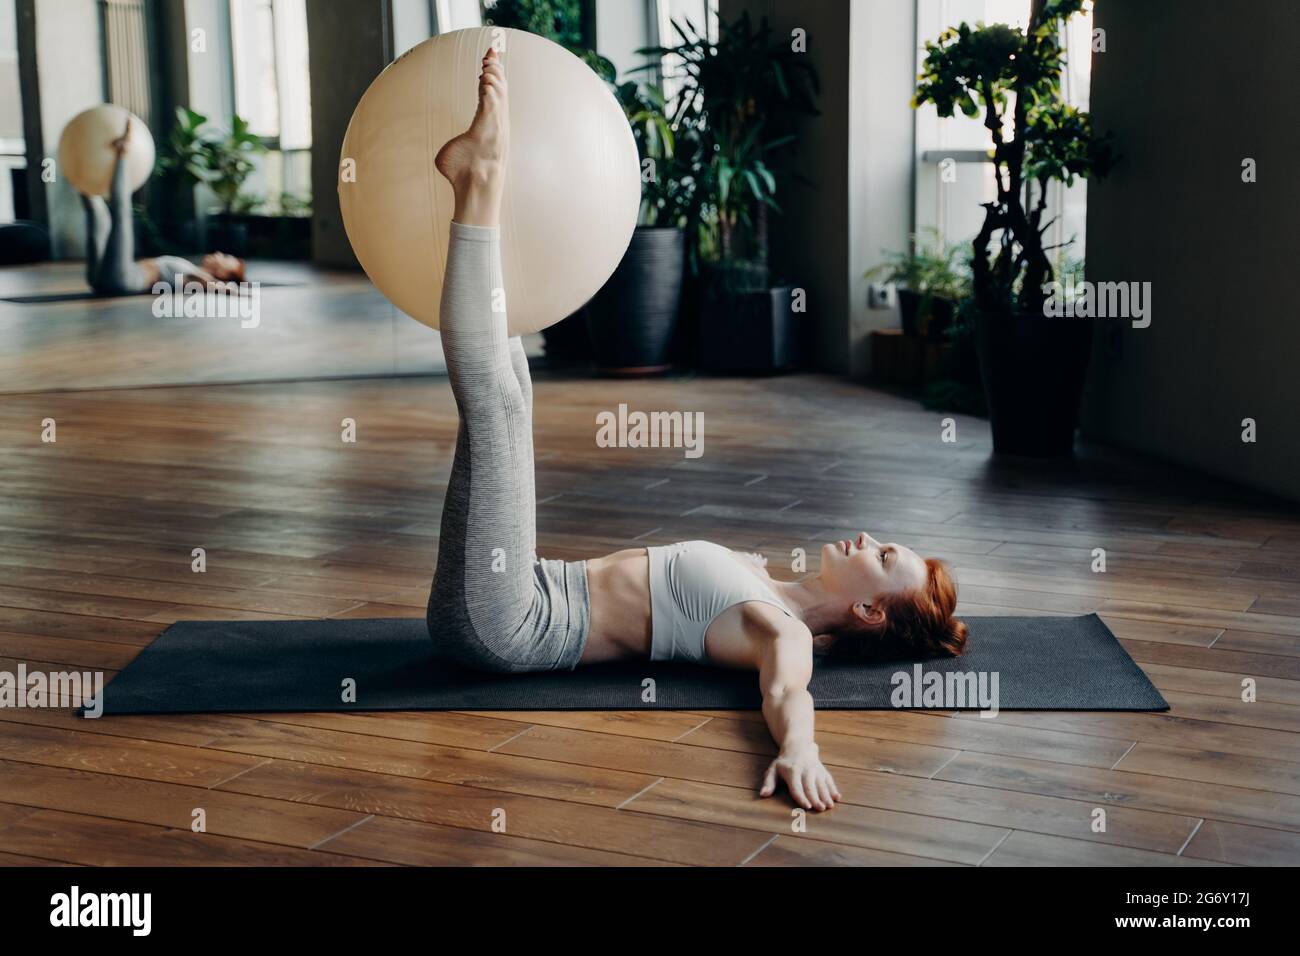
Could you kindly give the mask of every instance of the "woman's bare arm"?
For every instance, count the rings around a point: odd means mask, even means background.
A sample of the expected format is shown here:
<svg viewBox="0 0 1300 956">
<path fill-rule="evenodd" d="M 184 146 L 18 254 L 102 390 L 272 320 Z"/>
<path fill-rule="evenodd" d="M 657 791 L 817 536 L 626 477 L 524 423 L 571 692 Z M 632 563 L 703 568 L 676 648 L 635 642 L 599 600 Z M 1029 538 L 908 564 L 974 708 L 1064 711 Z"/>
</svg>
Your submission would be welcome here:
<svg viewBox="0 0 1300 956">
<path fill-rule="evenodd" d="M 795 802 L 804 809 L 827 810 L 842 798 L 832 777 L 822 763 L 814 736 L 814 702 L 807 688 L 812 675 L 812 637 L 804 625 L 791 623 L 782 626 L 776 637 L 767 642 L 760 661 L 759 676 L 763 699 L 762 711 L 772 736 L 778 747 L 778 754 L 766 770 L 759 796 L 770 797 L 775 791 L 778 777 L 785 782 Z"/>
</svg>

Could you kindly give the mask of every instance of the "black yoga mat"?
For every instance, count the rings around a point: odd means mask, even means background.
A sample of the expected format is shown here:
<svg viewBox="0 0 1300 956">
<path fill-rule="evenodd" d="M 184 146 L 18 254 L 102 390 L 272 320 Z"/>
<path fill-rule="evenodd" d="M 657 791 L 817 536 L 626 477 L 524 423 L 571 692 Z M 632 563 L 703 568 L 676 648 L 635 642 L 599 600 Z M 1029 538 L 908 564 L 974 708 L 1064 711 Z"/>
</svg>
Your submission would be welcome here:
<svg viewBox="0 0 1300 956">
<path fill-rule="evenodd" d="M 155 295 L 151 290 L 147 290 L 118 293 L 101 293 L 88 290 L 79 290 L 70 292 L 29 294 L 24 295 L 0 297 L 0 301 L 17 304 L 43 304 L 111 298 L 127 298 Z M 292 282 L 257 281 L 258 286 L 266 288 L 296 286 L 304 283 Z M 213 292 L 211 294 L 234 294 Z"/>
<path fill-rule="evenodd" d="M 762 703 L 755 674 L 712 667 L 642 661 L 581 667 L 573 671 L 500 676 L 467 671 L 437 659 L 423 619 L 329 620 L 294 621 L 180 622 L 169 627 L 104 689 L 104 714 L 482 709 L 493 710 L 755 709 Z M 1077 617 L 971 617 L 968 650 L 961 658 L 923 661 L 922 687 L 927 672 L 977 672 L 997 673 L 999 709 L 1102 710 L 1166 710 L 1169 706 L 1096 614 Z M 819 708 L 894 709 L 892 676 L 902 671 L 915 683 L 915 662 L 848 664 L 819 659 L 810 689 Z M 355 701 L 344 701 L 345 681 L 355 681 Z M 654 700 L 644 699 L 651 679 Z"/>
</svg>

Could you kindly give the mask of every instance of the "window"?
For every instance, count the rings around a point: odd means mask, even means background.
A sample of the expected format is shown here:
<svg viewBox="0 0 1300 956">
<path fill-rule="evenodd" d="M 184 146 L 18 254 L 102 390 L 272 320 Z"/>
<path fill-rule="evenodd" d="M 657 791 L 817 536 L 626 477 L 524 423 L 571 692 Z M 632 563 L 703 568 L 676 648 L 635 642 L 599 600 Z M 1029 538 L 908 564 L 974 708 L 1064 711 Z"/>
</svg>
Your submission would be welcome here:
<svg viewBox="0 0 1300 956">
<path fill-rule="evenodd" d="M 668 21 L 673 20 L 680 22 L 689 21 L 697 30 L 706 29 L 711 40 L 717 38 L 718 0 L 653 0 L 661 26 L 662 36 L 669 39 L 674 36 Z"/>
<path fill-rule="evenodd" d="M 482 25 L 482 12 L 479 0 L 434 0 L 437 31 L 443 33 Z"/>
<path fill-rule="evenodd" d="M 310 196 L 311 107 L 305 0 L 229 0 L 231 65 L 235 111 L 272 150 L 259 161 L 258 168 L 248 183 L 247 194 L 261 198 L 265 211 L 280 210 L 285 193 L 300 200 Z"/>
<path fill-rule="evenodd" d="M 992 168 L 983 157 L 993 146 L 980 118 L 971 119 L 961 114 L 942 120 L 930 104 L 917 111 L 916 126 L 917 171 L 915 201 L 915 219 L 919 230 L 934 229 L 947 243 L 966 243 L 978 233 L 984 212 L 980 205 L 997 195 Z M 1029 20 L 1029 0 L 918 0 L 918 73 L 924 56 L 924 42 L 936 39 L 943 30 L 963 22 L 1006 23 L 1023 29 Z M 1069 190 L 1054 182 L 1049 189 L 1049 215 L 1056 220 L 1047 234 L 1048 246 L 1075 240 L 1059 253 L 1071 259 L 1083 259 L 1086 221 L 1086 183 L 1078 181 Z M 1072 105 L 1087 108 L 1090 77 L 1092 16 L 1087 8 L 1068 22 L 1065 39 L 1066 66 L 1062 86 L 1067 99 Z M 939 164 L 946 159 L 955 160 L 955 181 L 944 181 Z"/>
<path fill-rule="evenodd" d="M 305 0 L 230 0 L 232 62 L 236 112 L 249 123 L 253 132 L 284 150 L 310 148 L 310 105 Z"/>
<path fill-rule="evenodd" d="M 684 29 L 692 28 L 697 32 L 704 31 L 710 40 L 716 40 L 718 33 L 718 0 L 652 0 L 652 7 L 658 36 L 656 42 L 664 46 L 675 46 L 683 41 L 673 26 L 674 22 Z M 664 57 L 660 67 L 665 95 L 670 101 L 681 89 L 681 81 L 677 76 L 680 66 L 677 57 Z"/>
</svg>

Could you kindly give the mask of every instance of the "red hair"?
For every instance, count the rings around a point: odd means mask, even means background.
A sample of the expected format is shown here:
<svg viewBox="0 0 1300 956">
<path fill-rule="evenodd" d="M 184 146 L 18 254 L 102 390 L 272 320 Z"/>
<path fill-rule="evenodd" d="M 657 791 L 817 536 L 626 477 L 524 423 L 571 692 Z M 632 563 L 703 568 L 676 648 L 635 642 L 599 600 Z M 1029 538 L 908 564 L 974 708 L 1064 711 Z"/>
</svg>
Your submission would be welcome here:
<svg viewBox="0 0 1300 956">
<path fill-rule="evenodd" d="M 884 622 L 878 625 L 861 625 L 844 629 L 836 634 L 830 649 L 832 656 L 863 660 L 878 659 L 884 660 L 958 656 L 963 652 L 968 632 L 966 624 L 952 617 L 957 601 L 957 588 L 945 562 L 931 558 L 925 560 L 927 578 L 924 588 L 878 595 L 872 605 L 884 614 Z"/>
</svg>

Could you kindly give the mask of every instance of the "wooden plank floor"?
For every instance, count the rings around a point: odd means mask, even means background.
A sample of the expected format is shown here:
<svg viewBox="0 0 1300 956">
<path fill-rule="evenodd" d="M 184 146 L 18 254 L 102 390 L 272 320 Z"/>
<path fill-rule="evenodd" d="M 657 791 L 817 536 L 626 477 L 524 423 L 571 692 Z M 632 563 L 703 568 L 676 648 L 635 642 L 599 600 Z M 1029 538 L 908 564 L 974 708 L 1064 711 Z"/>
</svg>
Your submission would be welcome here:
<svg viewBox="0 0 1300 956">
<path fill-rule="evenodd" d="M 0 863 L 800 865 L 1300 864 L 1300 516 L 1294 508 L 1177 471 L 1090 449 L 1074 463 L 1035 468 L 990 461 L 987 423 L 959 416 L 956 443 L 940 442 L 940 415 L 852 383 L 805 375 L 768 380 L 686 378 L 630 383 L 536 377 L 540 552 L 573 560 L 625 546 L 700 537 L 766 554 L 774 573 L 788 577 L 791 551 L 862 529 L 954 562 L 965 614 L 1101 614 L 1172 704 L 1169 714 L 1015 713 L 821 712 L 818 735 L 846 802 L 795 833 L 788 799 L 756 800 L 752 790 L 773 749 L 757 713 L 624 712 L 232 715 L 77 719 L 64 710 L 0 709 Z M 120 670 L 169 623 L 183 618 L 422 615 L 456 425 L 446 380 L 427 378 L 13 394 L 0 405 L 0 668 Z M 701 411 L 705 417 L 704 457 L 687 460 L 680 449 L 599 449 L 594 416 L 623 402 L 633 409 Z M 358 442 L 340 442 L 341 419 L 357 421 Z M 190 571 L 194 547 L 207 549 L 207 573 Z M 1106 548 L 1107 573 L 1090 571 L 1093 548 Z M 57 421 L 57 443 L 39 440 L 45 418 Z M 1243 678 L 1256 682 L 1257 702 L 1241 702 Z M 1106 809 L 1106 831 L 1093 832 L 1094 809 Z M 207 832 L 190 830 L 200 808 Z"/>
</svg>

